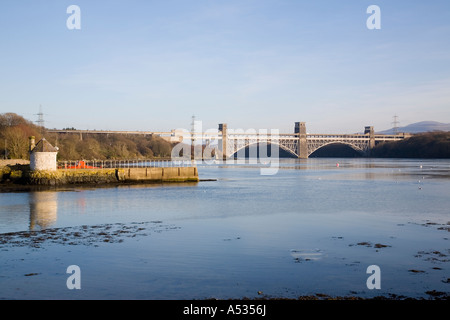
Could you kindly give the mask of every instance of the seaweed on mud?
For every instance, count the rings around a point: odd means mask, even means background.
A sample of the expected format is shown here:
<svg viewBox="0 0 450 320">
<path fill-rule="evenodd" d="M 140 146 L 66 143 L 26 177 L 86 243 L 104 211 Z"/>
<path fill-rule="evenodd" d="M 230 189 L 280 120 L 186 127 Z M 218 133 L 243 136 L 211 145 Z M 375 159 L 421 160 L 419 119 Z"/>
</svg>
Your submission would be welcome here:
<svg viewBox="0 0 450 320">
<path fill-rule="evenodd" d="M 423 251 L 418 251 L 418 253 L 414 256 L 417 258 L 423 258 L 424 261 L 427 261 L 435 263 L 444 262 L 449 262 L 450 260 L 447 254 L 441 252 L 437 250 L 424 251 L 422 250 Z M 450 248 L 446 250 L 450 253 Z"/>
<path fill-rule="evenodd" d="M 360 246 L 373 247 L 377 249 L 389 247 L 392 247 L 389 245 L 379 243 L 373 244 L 371 242 L 363 241 L 364 242 L 360 242 L 356 243 L 357 246 Z M 349 246 L 354 246 L 355 244 L 349 244 Z"/>
<path fill-rule="evenodd" d="M 413 269 L 408 270 L 409 272 L 414 273 L 425 273 L 425 271 L 421 270 Z"/>
<path fill-rule="evenodd" d="M 419 225 L 421 225 L 426 227 L 433 226 L 437 226 L 436 230 L 441 230 L 445 231 L 450 232 L 450 221 L 445 224 L 443 223 L 438 223 L 427 220 L 425 221 L 428 221 Z"/>
<path fill-rule="evenodd" d="M 129 225 L 122 223 L 95 225 L 89 226 L 85 225 L 76 227 L 52 228 L 36 231 L 26 231 L 12 232 L 0 234 L 0 249 L 5 249 L 13 247 L 26 247 L 41 248 L 42 245 L 47 244 L 74 245 L 92 245 L 97 246 L 101 243 L 120 243 L 124 241 L 124 238 L 133 238 L 137 236 L 148 236 L 152 232 L 160 232 L 164 230 L 172 230 L 178 228 L 174 226 L 163 225 L 159 222 L 145 222 L 133 223 Z"/>
</svg>

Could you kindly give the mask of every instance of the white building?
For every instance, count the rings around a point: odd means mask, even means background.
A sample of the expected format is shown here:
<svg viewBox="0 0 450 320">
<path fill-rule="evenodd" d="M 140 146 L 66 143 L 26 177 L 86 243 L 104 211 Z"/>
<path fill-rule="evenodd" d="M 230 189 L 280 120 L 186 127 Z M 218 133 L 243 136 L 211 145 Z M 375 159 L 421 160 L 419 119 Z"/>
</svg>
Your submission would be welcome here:
<svg viewBox="0 0 450 320">
<path fill-rule="evenodd" d="M 39 170 L 57 170 L 57 158 L 58 148 L 54 147 L 43 137 L 35 146 L 34 143 L 34 137 L 30 137 L 30 168 L 32 171 Z"/>
</svg>

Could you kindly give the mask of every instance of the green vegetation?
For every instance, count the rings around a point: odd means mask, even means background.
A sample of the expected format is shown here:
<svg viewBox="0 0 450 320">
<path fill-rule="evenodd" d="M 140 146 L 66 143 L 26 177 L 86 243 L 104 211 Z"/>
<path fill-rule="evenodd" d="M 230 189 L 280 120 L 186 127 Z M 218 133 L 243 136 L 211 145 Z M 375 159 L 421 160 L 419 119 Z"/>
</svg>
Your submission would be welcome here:
<svg viewBox="0 0 450 320">
<path fill-rule="evenodd" d="M 24 165 L 16 164 L 18 165 L 13 165 L 1 166 L 0 169 L 0 183 L 5 183 L 9 182 L 14 183 L 21 183 L 25 181 L 28 177 L 30 173 L 29 165 Z"/>
<path fill-rule="evenodd" d="M 450 158 L 450 132 L 428 132 L 414 135 L 407 139 L 396 142 L 388 142 L 377 145 L 371 152 L 371 157 L 390 158 Z"/>
<path fill-rule="evenodd" d="M 99 159 L 97 160 L 116 159 L 124 159 L 159 158 L 170 157 L 173 146 L 171 143 L 157 136 L 130 135 L 120 134 L 85 134 L 81 137 L 79 133 L 56 134 L 58 133 L 48 133 L 45 128 L 38 127 L 31 122 L 14 113 L 5 113 L 0 115 L 0 157 L 11 159 L 29 159 L 29 136 L 35 136 L 37 143 L 43 136 L 53 145 L 59 147 L 58 160 Z"/>
</svg>

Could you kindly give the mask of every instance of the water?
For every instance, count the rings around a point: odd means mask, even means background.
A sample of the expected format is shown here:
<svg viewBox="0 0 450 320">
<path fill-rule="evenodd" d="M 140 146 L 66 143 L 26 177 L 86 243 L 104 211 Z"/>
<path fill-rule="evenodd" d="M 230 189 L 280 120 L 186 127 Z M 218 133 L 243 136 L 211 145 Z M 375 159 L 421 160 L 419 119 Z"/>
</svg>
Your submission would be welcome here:
<svg viewBox="0 0 450 320">
<path fill-rule="evenodd" d="M 289 298 L 320 293 L 333 296 L 352 296 L 365 297 L 398 295 L 429 298 L 431 292 L 449 294 L 449 280 L 450 160 L 316 159 L 300 160 L 288 159 L 282 161 L 276 175 L 260 175 L 259 167 L 250 165 L 199 166 L 200 179 L 218 179 L 194 184 L 145 185 L 95 188 L 67 188 L 50 191 L 7 193 L 0 194 L 0 299 L 177 299 L 285 297 Z M 70 275 L 66 271 L 69 265 L 79 265 L 81 272 L 81 290 L 68 290 L 66 281 Z M 381 289 L 369 289 L 366 282 L 370 275 L 366 271 L 370 265 L 379 265 Z"/>
</svg>

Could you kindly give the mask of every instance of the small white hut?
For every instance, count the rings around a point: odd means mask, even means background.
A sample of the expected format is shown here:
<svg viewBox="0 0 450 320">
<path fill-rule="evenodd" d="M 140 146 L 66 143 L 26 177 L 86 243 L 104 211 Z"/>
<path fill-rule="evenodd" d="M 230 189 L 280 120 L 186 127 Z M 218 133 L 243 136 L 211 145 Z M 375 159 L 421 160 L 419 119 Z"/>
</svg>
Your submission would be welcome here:
<svg viewBox="0 0 450 320">
<path fill-rule="evenodd" d="M 30 137 L 30 168 L 32 171 L 39 170 L 50 170 L 52 171 L 57 170 L 57 158 L 58 148 L 54 147 L 44 138 L 43 138 L 35 145 L 34 137 Z"/>
</svg>

